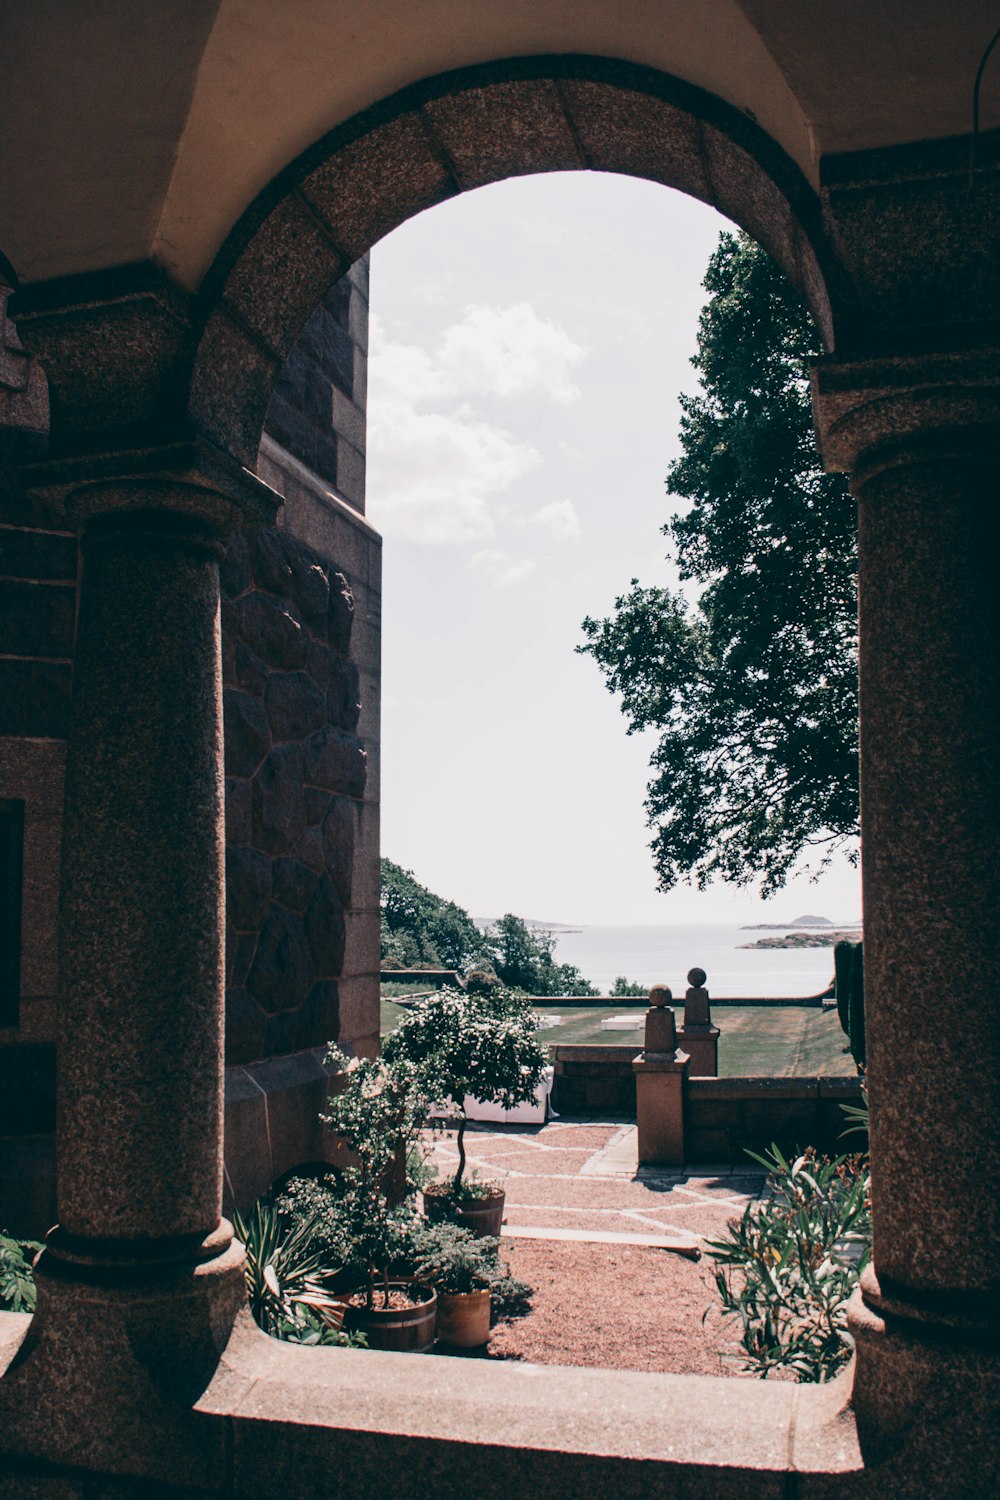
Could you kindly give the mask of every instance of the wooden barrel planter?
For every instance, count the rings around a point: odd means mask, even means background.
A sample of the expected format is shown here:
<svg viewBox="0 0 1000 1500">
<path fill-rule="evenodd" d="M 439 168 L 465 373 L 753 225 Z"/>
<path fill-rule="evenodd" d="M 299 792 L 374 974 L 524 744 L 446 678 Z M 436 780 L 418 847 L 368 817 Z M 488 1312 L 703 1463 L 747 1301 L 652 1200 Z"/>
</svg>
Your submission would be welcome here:
<svg viewBox="0 0 1000 1500">
<path fill-rule="evenodd" d="M 434 1345 L 437 1315 L 437 1295 L 434 1289 L 400 1280 L 391 1280 L 389 1290 L 404 1293 L 416 1302 L 413 1306 L 397 1308 L 379 1308 L 380 1292 L 376 1287 L 375 1306 L 371 1309 L 348 1304 L 344 1321 L 345 1328 L 364 1333 L 370 1348 L 395 1352 L 430 1353 Z"/>
<path fill-rule="evenodd" d="M 482 1346 L 489 1341 L 490 1331 L 491 1300 L 489 1287 L 467 1293 L 438 1292 L 437 1333 L 438 1341 L 453 1348 L 470 1348 Z"/>
<path fill-rule="evenodd" d="M 424 1204 L 427 1217 L 433 1222 L 447 1221 L 456 1223 L 470 1230 L 476 1237 L 491 1236 L 498 1237 L 501 1233 L 506 1194 L 502 1189 L 480 1197 L 464 1197 L 457 1201 L 446 1194 L 424 1190 Z"/>
</svg>

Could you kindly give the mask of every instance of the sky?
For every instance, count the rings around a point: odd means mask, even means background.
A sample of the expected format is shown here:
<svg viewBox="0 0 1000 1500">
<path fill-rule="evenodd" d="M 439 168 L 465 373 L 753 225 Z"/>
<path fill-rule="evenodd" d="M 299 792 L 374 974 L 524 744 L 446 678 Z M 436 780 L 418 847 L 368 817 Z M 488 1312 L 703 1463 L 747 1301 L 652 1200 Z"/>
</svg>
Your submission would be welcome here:
<svg viewBox="0 0 1000 1500">
<path fill-rule="evenodd" d="M 583 616 L 604 617 L 635 576 L 645 585 L 678 583 L 660 529 L 677 503 L 664 494 L 667 465 L 680 453 L 678 393 L 698 389 L 692 366 L 706 264 L 727 222 L 712 209 L 658 185 L 613 175 L 582 172 L 515 179 L 462 195 L 407 222 L 372 250 L 367 515 L 384 536 L 383 620 L 382 851 L 432 889 L 483 918 L 509 912 L 553 923 L 626 925 L 790 920 L 804 911 L 847 921 L 860 913 L 860 879 L 842 858 L 818 884 L 801 875 L 765 905 L 754 887 L 657 892 L 643 805 L 654 734 L 627 736 L 625 719 L 593 659 L 576 654 Z"/>
</svg>

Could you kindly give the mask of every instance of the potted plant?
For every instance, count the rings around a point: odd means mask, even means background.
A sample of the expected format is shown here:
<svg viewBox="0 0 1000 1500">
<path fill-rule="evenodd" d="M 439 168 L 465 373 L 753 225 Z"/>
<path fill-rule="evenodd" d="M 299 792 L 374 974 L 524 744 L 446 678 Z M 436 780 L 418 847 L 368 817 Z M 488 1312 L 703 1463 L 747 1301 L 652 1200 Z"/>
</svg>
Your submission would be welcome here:
<svg viewBox="0 0 1000 1500">
<path fill-rule="evenodd" d="M 416 1274 L 419 1279 L 434 1286 L 438 1295 L 436 1333 L 440 1343 L 460 1348 L 471 1348 L 486 1344 L 489 1340 L 491 1320 L 491 1285 L 500 1273 L 498 1239 L 477 1237 L 467 1229 L 451 1222 L 430 1225 L 415 1247 L 417 1253 Z"/>
<path fill-rule="evenodd" d="M 453 1217 L 478 1234 L 499 1234 L 505 1196 L 500 1184 L 467 1182 L 464 1138 L 467 1121 L 465 1102 L 468 1097 L 510 1108 L 533 1099 L 546 1063 L 546 1053 L 537 1039 L 535 1020 L 530 1000 L 503 987 L 492 975 L 470 976 L 465 991 L 449 987 L 416 1001 L 384 1045 L 385 1058 L 406 1063 L 414 1069 L 422 1093 L 458 1119 L 458 1167 L 453 1177 L 424 1187 L 424 1199 L 428 1214 Z"/>
<path fill-rule="evenodd" d="M 419 1279 L 434 1285 L 438 1294 L 437 1335 L 439 1343 L 456 1348 L 480 1347 L 488 1342 L 491 1327 L 499 1320 L 524 1316 L 530 1311 L 533 1288 L 512 1276 L 509 1265 L 501 1259 L 499 1238 L 476 1236 L 459 1224 L 418 1219 L 413 1224 L 409 1261 Z"/>
<path fill-rule="evenodd" d="M 332 1045 L 326 1059 L 341 1068 L 342 1089 L 330 1097 L 322 1121 L 336 1131 L 357 1156 L 357 1164 L 344 1169 L 335 1213 L 342 1237 L 344 1261 L 364 1284 L 359 1292 L 347 1297 L 346 1326 L 364 1331 L 370 1347 L 410 1352 L 428 1352 L 433 1346 L 437 1296 L 431 1286 L 391 1278 L 391 1266 L 405 1251 L 414 1210 L 407 1202 L 394 1202 L 390 1190 L 395 1167 L 416 1135 L 427 1108 L 414 1068 L 404 1061 L 351 1059 Z"/>
</svg>

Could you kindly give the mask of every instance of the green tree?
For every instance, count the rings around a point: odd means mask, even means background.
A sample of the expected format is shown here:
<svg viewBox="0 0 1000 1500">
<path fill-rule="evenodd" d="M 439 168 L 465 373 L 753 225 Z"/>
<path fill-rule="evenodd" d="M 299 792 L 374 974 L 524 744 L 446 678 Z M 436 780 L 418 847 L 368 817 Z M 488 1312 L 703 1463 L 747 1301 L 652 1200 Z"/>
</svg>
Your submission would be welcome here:
<svg viewBox="0 0 1000 1500">
<path fill-rule="evenodd" d="M 666 892 L 684 877 L 701 887 L 717 876 L 741 886 L 759 878 L 763 895 L 778 889 L 801 856 L 819 853 L 821 869 L 838 846 L 857 859 L 858 804 L 855 509 L 842 475 L 824 475 L 813 440 L 808 363 L 819 350 L 818 334 L 800 298 L 768 255 L 746 235 L 723 234 L 703 283 L 710 296 L 701 314 L 696 357 L 701 393 L 682 397 L 681 456 L 669 469 L 667 492 L 691 503 L 663 527 L 686 589 L 642 587 L 635 578 L 606 620 L 584 619 L 582 652 L 595 658 L 629 722 L 628 731 L 658 731 L 646 804 L 659 887 Z"/>
<path fill-rule="evenodd" d="M 598 991 L 584 978 L 578 968 L 569 964 L 558 964 L 554 959 L 555 939 L 550 931 L 530 929 L 521 918 L 509 913 L 496 922 L 487 935 L 492 963 L 503 984 L 535 996 L 597 995 Z"/>
<path fill-rule="evenodd" d="M 463 908 L 436 895 L 418 882 L 412 873 L 384 858 L 381 862 L 381 957 L 383 965 L 390 967 L 437 966 L 463 971 L 486 958 L 483 934 Z"/>
<path fill-rule="evenodd" d="M 459 1122 L 457 1141 L 459 1163 L 450 1188 L 457 1194 L 461 1189 L 466 1160 L 464 1141 L 467 1119 L 464 1102 L 467 1095 L 508 1109 L 533 1099 L 548 1057 L 537 1038 L 535 1018 L 528 997 L 516 995 L 495 981 L 462 991 L 447 988 L 416 1001 L 384 1045 L 383 1055 L 390 1068 L 408 1067 L 425 1097 L 456 1112 Z"/>
</svg>

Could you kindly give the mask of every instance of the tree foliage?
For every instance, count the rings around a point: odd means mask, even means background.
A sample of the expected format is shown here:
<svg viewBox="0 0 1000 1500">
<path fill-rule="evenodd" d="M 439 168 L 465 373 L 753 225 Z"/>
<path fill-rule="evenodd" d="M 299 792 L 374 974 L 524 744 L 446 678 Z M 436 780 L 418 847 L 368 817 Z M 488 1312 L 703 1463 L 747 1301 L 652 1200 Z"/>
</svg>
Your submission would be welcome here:
<svg viewBox="0 0 1000 1500">
<path fill-rule="evenodd" d="M 487 935 L 490 958 L 496 973 L 504 984 L 534 996 L 554 997 L 572 995 L 592 996 L 599 993 L 574 965 L 557 963 L 554 956 L 555 938 L 551 932 L 529 928 L 523 919 L 508 913 L 492 926 Z"/>
<path fill-rule="evenodd" d="M 383 858 L 381 862 L 381 955 L 383 966 L 436 966 L 463 971 L 487 958 L 483 934 L 463 908 L 436 895 L 418 882 L 413 873 Z"/>
<path fill-rule="evenodd" d="M 480 966 L 494 971 L 504 984 L 537 996 L 594 995 L 598 993 L 574 965 L 557 963 L 554 956 L 555 940 L 551 932 L 529 928 L 522 918 L 508 913 L 484 933 L 464 909 L 423 887 L 412 873 L 385 859 L 381 860 L 381 961 L 384 967 L 438 966 L 464 972 Z"/>
<path fill-rule="evenodd" d="M 536 1022 L 528 996 L 519 996 L 495 981 L 473 985 L 467 992 L 446 988 L 415 1001 L 394 1032 L 385 1039 L 382 1056 L 390 1066 L 409 1064 L 424 1095 L 440 1106 L 446 1106 L 459 1118 L 458 1142 L 459 1164 L 452 1186 L 460 1188 L 465 1164 L 464 1134 L 467 1121 L 464 1104 L 467 1096 L 508 1109 L 533 1099 L 548 1055 L 536 1036 Z"/>
<path fill-rule="evenodd" d="M 819 350 L 818 335 L 806 309 L 775 263 L 747 235 L 722 235 L 703 283 L 710 296 L 701 314 L 696 357 L 701 393 L 680 398 L 682 455 L 669 469 L 668 493 L 691 503 L 663 527 L 685 588 L 642 587 L 635 578 L 605 620 L 584 619 L 581 652 L 594 656 L 611 692 L 620 693 L 629 731 L 658 730 L 646 805 L 659 886 L 667 891 L 683 877 L 703 886 L 716 876 L 739 885 L 760 879 L 764 895 L 779 887 L 801 855 L 820 850 L 822 867 L 837 846 L 856 858 L 858 811 L 855 510 L 843 476 L 823 474 L 813 438 L 807 364 Z"/>
</svg>

